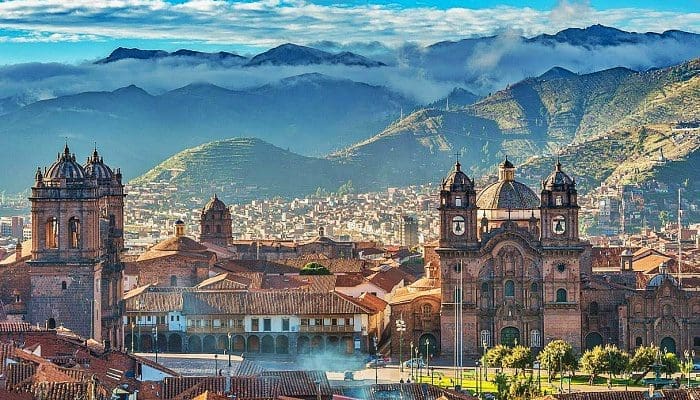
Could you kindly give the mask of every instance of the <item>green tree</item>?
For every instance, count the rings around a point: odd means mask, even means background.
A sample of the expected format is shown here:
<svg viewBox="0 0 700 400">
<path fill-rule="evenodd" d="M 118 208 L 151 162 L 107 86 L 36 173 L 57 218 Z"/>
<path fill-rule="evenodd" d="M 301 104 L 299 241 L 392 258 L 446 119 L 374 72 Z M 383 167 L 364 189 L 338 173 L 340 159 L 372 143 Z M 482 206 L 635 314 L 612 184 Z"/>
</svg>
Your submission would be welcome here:
<svg viewBox="0 0 700 400">
<path fill-rule="evenodd" d="M 351 180 L 348 180 L 347 182 L 341 185 L 338 189 L 337 193 L 340 197 L 347 194 L 351 194 L 355 192 L 353 185 Z"/>
<path fill-rule="evenodd" d="M 528 400 L 539 397 L 541 394 L 538 388 L 537 382 L 533 378 L 532 376 L 516 376 L 511 379 L 508 394 L 508 400 Z"/>
<path fill-rule="evenodd" d="M 636 376 L 634 382 L 636 385 L 645 376 L 650 372 L 657 356 L 657 348 L 650 346 L 641 346 L 636 349 L 634 354 L 629 363 L 629 371 L 643 372 L 643 374 Z"/>
<path fill-rule="evenodd" d="M 510 354 L 512 349 L 506 346 L 498 345 L 489 349 L 485 356 L 485 360 L 490 368 L 491 367 L 500 368 L 504 367 L 504 359 Z"/>
<path fill-rule="evenodd" d="M 612 345 L 606 345 L 605 347 L 597 346 L 594 349 L 586 351 L 580 359 L 581 367 L 585 372 L 590 374 L 589 384 L 593 384 L 595 378 L 603 372 L 608 372 L 611 377 L 620 374 L 628 368 L 629 364 L 629 355 L 625 352 Z"/>
<path fill-rule="evenodd" d="M 299 272 L 300 275 L 331 275 L 331 272 L 324 266 L 319 263 L 315 262 L 310 262 L 305 265 Z"/>
<path fill-rule="evenodd" d="M 680 372 L 681 368 L 680 361 L 675 353 L 666 352 L 662 358 L 662 363 L 664 367 L 663 370 L 668 378 L 672 374 Z"/>
<path fill-rule="evenodd" d="M 533 356 L 530 348 L 522 346 L 515 346 L 510 352 L 502 361 L 504 367 L 515 368 L 516 376 L 519 370 L 521 370 L 522 374 L 525 375 L 525 370 L 528 366 L 532 365 L 533 360 Z"/>
<path fill-rule="evenodd" d="M 549 382 L 555 377 L 558 372 L 569 371 L 573 374 L 578 366 L 577 359 L 570 344 L 562 340 L 554 340 L 547 344 L 540 352 L 537 358 L 540 364 L 540 368 L 547 369 L 549 372 Z"/>
<path fill-rule="evenodd" d="M 497 393 L 496 394 L 496 400 L 508 400 L 509 384 L 508 379 L 506 375 L 501 372 L 497 372 L 494 378 L 494 382 L 496 386 Z"/>
</svg>

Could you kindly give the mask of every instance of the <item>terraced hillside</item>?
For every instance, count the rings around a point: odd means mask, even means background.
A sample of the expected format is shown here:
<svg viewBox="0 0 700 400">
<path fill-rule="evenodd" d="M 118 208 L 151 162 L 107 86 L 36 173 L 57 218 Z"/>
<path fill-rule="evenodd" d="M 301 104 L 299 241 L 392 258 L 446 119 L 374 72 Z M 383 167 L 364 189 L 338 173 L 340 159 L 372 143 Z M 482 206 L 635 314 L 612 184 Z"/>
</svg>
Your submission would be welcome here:
<svg viewBox="0 0 700 400">
<path fill-rule="evenodd" d="M 284 150 L 258 139 L 250 138 L 233 138 L 225 140 L 212 142 L 182 151 L 164 161 L 131 183 L 140 184 L 156 181 L 168 181 L 178 187 L 178 196 L 185 198 L 190 195 L 203 195 L 207 196 L 216 191 L 224 201 L 228 202 L 244 198 L 263 198 L 281 195 L 292 196 L 310 193 L 320 187 L 329 190 L 335 190 L 349 179 L 345 170 L 335 163 L 328 160 L 303 156 Z"/>
</svg>

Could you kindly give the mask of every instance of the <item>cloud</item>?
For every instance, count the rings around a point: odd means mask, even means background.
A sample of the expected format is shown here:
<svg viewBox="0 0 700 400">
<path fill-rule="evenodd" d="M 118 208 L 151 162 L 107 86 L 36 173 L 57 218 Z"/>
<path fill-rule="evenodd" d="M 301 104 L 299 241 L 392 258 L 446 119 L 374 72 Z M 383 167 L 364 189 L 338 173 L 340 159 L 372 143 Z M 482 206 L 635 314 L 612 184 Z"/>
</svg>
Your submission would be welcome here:
<svg viewBox="0 0 700 400">
<path fill-rule="evenodd" d="M 360 5 L 320 5 L 304 1 L 268 0 L 237 2 L 218 0 L 192 0 L 178 4 L 157 0 L 75 0 L 68 2 L 61 0 L 8 0 L 0 3 L 0 36 L 1 40 L 46 41 L 51 40 L 149 39 L 258 46 L 271 46 L 290 41 L 307 44 L 325 40 L 341 44 L 381 42 L 396 47 L 405 42 L 418 42 L 425 45 L 437 41 L 495 34 L 505 28 L 517 30 L 528 36 L 544 33 L 553 33 L 561 27 L 600 23 L 638 31 L 676 29 L 700 31 L 700 13 L 687 13 L 628 8 L 600 11 L 593 9 L 587 1 L 561 0 L 552 11 L 544 11 L 523 7 L 499 6 L 485 9 L 417 7 L 408 8 L 391 5 L 364 4 Z M 22 33 L 20 37 L 3 35 L 3 29 Z"/>
</svg>

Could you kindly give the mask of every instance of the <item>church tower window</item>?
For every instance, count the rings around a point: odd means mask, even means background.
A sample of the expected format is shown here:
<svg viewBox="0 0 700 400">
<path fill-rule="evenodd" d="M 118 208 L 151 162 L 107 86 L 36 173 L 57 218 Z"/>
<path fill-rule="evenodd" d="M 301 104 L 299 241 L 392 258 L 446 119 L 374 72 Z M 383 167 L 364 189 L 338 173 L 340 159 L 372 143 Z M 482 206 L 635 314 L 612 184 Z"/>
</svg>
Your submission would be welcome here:
<svg viewBox="0 0 700 400">
<path fill-rule="evenodd" d="M 564 303 L 568 301 L 567 296 L 567 292 L 565 289 L 561 288 L 556 291 L 556 302 L 560 303 Z"/>
<path fill-rule="evenodd" d="M 460 197 L 456 197 L 455 200 L 455 206 L 457 207 L 461 207 L 462 205 L 462 198 Z"/>
<path fill-rule="evenodd" d="M 46 247 L 49 248 L 54 248 L 52 249 L 58 248 L 58 221 L 56 217 L 52 217 L 47 220 L 45 229 L 46 233 Z"/>
<path fill-rule="evenodd" d="M 589 315 L 593 316 L 597 316 L 599 312 L 599 307 L 598 303 L 594 301 L 589 304 Z"/>
<path fill-rule="evenodd" d="M 66 290 L 67 289 L 67 285 L 66 281 L 62 281 L 61 284 L 61 288 L 62 290 Z"/>
<path fill-rule="evenodd" d="M 69 228 L 70 248 L 80 248 L 80 220 L 74 217 L 69 219 Z"/>
<path fill-rule="evenodd" d="M 505 282 L 504 289 L 504 295 L 507 297 L 514 297 L 515 293 L 515 289 L 513 280 L 509 280 Z"/>
</svg>

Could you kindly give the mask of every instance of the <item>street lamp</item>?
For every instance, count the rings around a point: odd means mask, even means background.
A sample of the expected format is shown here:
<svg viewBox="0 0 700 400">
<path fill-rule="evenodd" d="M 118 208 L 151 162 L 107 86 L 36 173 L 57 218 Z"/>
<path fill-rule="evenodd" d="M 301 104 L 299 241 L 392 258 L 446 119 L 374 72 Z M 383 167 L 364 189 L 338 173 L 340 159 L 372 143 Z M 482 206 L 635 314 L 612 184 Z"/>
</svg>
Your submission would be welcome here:
<svg viewBox="0 0 700 400">
<path fill-rule="evenodd" d="M 415 380 L 413 370 L 415 358 L 413 358 L 414 356 L 414 348 L 413 341 L 411 341 L 410 344 L 410 352 L 409 356 L 412 357 L 410 364 L 410 368 L 411 368 L 410 372 L 411 378 Z"/>
<path fill-rule="evenodd" d="M 480 369 L 479 361 L 477 360 L 475 364 L 475 392 L 477 397 L 478 397 L 480 392 L 479 388 L 480 384 L 480 377 L 479 373 Z"/>
<path fill-rule="evenodd" d="M 402 360 L 402 350 L 403 338 L 403 334 L 406 330 L 406 324 L 402 317 L 400 319 L 396 320 L 396 329 L 400 336 L 399 345 L 399 358 L 400 372 L 402 373 L 404 372 Z"/>
<path fill-rule="evenodd" d="M 134 353 L 134 333 L 135 323 L 132 319 L 131 326 L 131 352 Z"/>
<path fill-rule="evenodd" d="M 375 385 L 379 384 L 378 383 L 378 367 L 379 359 L 377 337 L 376 335 L 373 337 L 373 341 L 375 353 L 375 358 L 374 362 L 375 370 Z"/>
<path fill-rule="evenodd" d="M 693 349 L 692 352 L 691 352 L 686 349 L 684 352 L 685 360 L 686 364 L 685 369 L 687 369 L 687 387 L 690 388 L 690 382 L 691 372 L 693 368 L 695 355 L 695 351 Z"/>
<path fill-rule="evenodd" d="M 141 327 L 142 324 L 141 317 L 142 302 L 141 299 L 137 299 L 136 303 L 137 305 L 137 318 L 138 334 L 139 338 L 137 346 L 138 351 L 141 352 L 141 342 L 142 338 Z"/>
<path fill-rule="evenodd" d="M 485 381 L 488 381 L 488 365 L 486 356 L 488 348 L 488 344 L 487 340 L 483 340 L 482 344 L 483 346 L 483 364 L 485 372 Z"/>
<path fill-rule="evenodd" d="M 426 339 L 426 368 L 429 368 L 429 349 L 430 341 L 427 337 Z"/>
<path fill-rule="evenodd" d="M 215 364 L 215 375 L 218 375 L 218 354 L 214 354 Z"/>
<path fill-rule="evenodd" d="M 158 331 L 157 326 L 153 328 L 152 329 L 152 333 L 155 345 L 154 344 L 155 358 L 155 362 L 158 363 Z"/>
<path fill-rule="evenodd" d="M 232 343 L 232 333 L 230 332 L 229 331 L 227 335 L 228 339 L 228 367 L 231 368 L 232 366 L 231 361 Z"/>
</svg>

